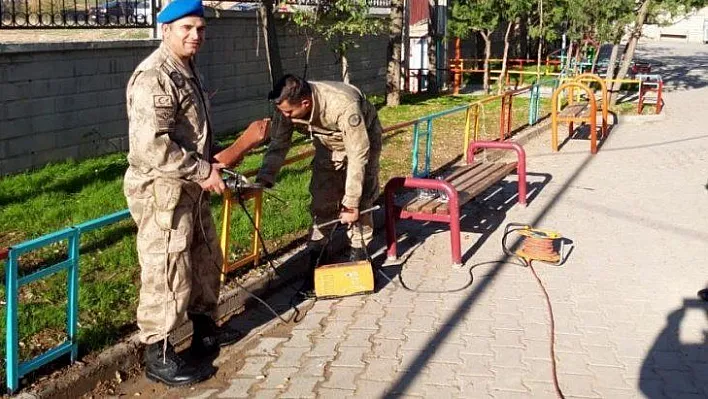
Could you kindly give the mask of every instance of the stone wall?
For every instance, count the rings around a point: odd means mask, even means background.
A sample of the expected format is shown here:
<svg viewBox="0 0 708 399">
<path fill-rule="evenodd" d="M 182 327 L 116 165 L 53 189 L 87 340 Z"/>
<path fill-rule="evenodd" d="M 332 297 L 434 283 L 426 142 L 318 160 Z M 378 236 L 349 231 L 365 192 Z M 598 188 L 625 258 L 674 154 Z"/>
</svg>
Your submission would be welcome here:
<svg viewBox="0 0 708 399">
<path fill-rule="evenodd" d="M 39 167 L 69 158 L 82 159 L 112 152 L 127 150 L 127 120 L 125 108 L 125 85 L 136 65 L 160 44 L 155 40 L 105 41 L 85 43 L 45 43 L 0 45 L 0 176 Z M 198 57 L 198 64 L 213 95 L 212 99 L 214 129 L 221 134 L 227 134 L 244 127 L 249 121 L 266 116 L 270 111 L 266 96 L 270 87 L 264 45 L 254 13 L 222 12 L 208 18 L 207 40 Z M 368 93 L 381 93 L 385 90 L 386 36 L 363 38 L 359 47 L 349 55 L 352 82 Z M 305 39 L 294 32 L 282 19 L 277 26 L 284 71 L 303 74 L 305 60 L 304 51 Z M 316 42 L 311 51 L 308 79 L 339 80 L 341 68 L 326 44 Z"/>
</svg>

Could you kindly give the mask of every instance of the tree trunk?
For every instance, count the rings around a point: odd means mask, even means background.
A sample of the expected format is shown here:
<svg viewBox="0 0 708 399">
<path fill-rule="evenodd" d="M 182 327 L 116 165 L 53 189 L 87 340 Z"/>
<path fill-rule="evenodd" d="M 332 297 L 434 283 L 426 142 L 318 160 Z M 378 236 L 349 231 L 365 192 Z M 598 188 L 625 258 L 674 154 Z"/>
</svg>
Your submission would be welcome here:
<svg viewBox="0 0 708 399">
<path fill-rule="evenodd" d="M 593 60 L 592 61 L 590 73 L 595 73 L 596 68 L 600 53 L 601 45 L 596 45 L 594 48 Z"/>
<path fill-rule="evenodd" d="M 537 84 L 540 80 L 540 73 L 542 53 L 544 32 L 543 25 L 543 20 L 544 16 L 543 9 L 543 0 L 538 0 L 539 22 L 539 33 L 537 55 Z"/>
<path fill-rule="evenodd" d="M 606 73 L 606 86 L 611 87 L 610 82 L 614 77 L 615 65 L 617 57 L 619 50 L 619 43 L 614 43 L 611 52 Z"/>
<path fill-rule="evenodd" d="M 430 16 L 428 26 L 428 58 L 429 62 L 427 80 L 428 86 L 426 91 L 430 94 L 438 94 L 437 79 L 437 64 L 438 66 L 437 53 L 438 35 L 437 26 L 438 18 L 437 13 L 438 0 L 429 0 L 429 14 Z"/>
<path fill-rule="evenodd" d="M 507 73 L 508 53 L 510 44 L 509 39 L 510 33 L 516 22 L 508 22 L 508 23 L 504 38 L 504 46 L 502 64 L 501 72 L 500 77 L 498 81 L 498 94 L 502 94 L 505 88 L 506 79 L 505 78 Z"/>
<path fill-rule="evenodd" d="M 643 26 L 647 16 L 651 0 L 644 0 L 639 10 L 636 18 L 635 25 L 626 48 L 620 69 L 617 75 L 618 80 L 624 79 L 629 69 L 635 52 L 638 41 L 640 39 Z M 612 94 L 610 102 L 610 106 L 614 106 L 617 101 L 617 96 L 622 83 L 616 82 L 612 88 Z"/>
<path fill-rule="evenodd" d="M 391 4 L 391 9 L 390 13 L 391 25 L 387 50 L 388 56 L 387 77 L 386 81 L 387 91 L 387 96 L 386 101 L 388 106 L 396 106 L 400 104 L 401 58 L 402 35 L 403 29 L 403 0 L 393 0 Z"/>
<path fill-rule="evenodd" d="M 350 82 L 350 78 L 348 60 L 346 54 L 342 53 L 340 58 L 342 69 L 342 81 L 347 84 L 351 83 Z"/>
<path fill-rule="evenodd" d="M 492 32 L 490 31 L 480 31 L 485 43 L 484 64 L 483 68 L 484 72 L 483 81 L 483 89 L 485 93 L 489 93 L 489 84 L 490 72 L 489 61 L 491 57 L 491 40 L 490 36 Z"/>
<path fill-rule="evenodd" d="M 258 14 L 260 21 L 263 35 L 265 40 L 266 54 L 271 84 L 272 87 L 283 75 L 282 63 L 279 48 L 273 15 L 273 6 L 271 1 L 262 1 L 259 7 Z"/>
</svg>

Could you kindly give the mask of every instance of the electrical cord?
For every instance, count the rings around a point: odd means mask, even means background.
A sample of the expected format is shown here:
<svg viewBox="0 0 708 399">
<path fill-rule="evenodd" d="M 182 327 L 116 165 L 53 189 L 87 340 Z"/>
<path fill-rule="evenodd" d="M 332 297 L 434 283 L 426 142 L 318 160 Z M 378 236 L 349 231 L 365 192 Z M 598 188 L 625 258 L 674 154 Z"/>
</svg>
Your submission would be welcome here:
<svg viewBox="0 0 708 399">
<path fill-rule="evenodd" d="M 555 349 L 555 319 L 552 306 L 549 295 L 542 281 L 538 275 L 532 263 L 534 259 L 528 259 L 517 254 L 508 249 L 506 242 L 508 235 L 518 229 L 505 231 L 507 232 L 502 236 L 502 248 L 504 252 L 508 256 L 518 259 L 522 262 L 524 266 L 529 268 L 538 285 L 541 289 L 544 296 L 550 318 L 550 340 L 549 345 L 551 361 L 553 382 L 555 391 L 557 395 L 560 399 L 566 399 L 560 387 L 557 369 L 557 363 Z M 569 253 L 565 254 L 565 259 L 560 259 L 559 264 L 564 263 Z M 531 227 L 525 226 L 523 228 L 529 228 Z M 508 226 L 512 226 L 515 224 L 511 224 Z M 523 225 L 515 225 L 519 227 Z"/>
<path fill-rule="evenodd" d="M 262 249 L 264 253 L 267 264 L 282 281 L 286 281 L 286 279 L 275 266 L 270 253 L 268 252 L 265 240 L 261 232 L 247 208 L 243 199 L 243 193 L 241 186 L 237 184 L 236 191 L 239 205 L 253 227 L 258 240 L 261 244 Z M 299 294 L 305 296 L 301 286 L 299 289 L 295 289 L 295 293 L 291 297 L 289 303 L 294 312 L 293 316 L 290 320 L 286 320 L 276 313 L 270 306 L 266 305 L 268 309 L 280 319 L 286 323 L 290 323 L 291 320 L 297 323 L 302 320 L 301 314 L 300 310 L 294 302 L 294 298 Z M 264 303 L 260 298 L 259 299 L 260 303 Z M 269 285 L 271 281 L 269 278 Z M 244 289 L 242 285 L 238 284 Z"/>
<path fill-rule="evenodd" d="M 264 300 L 248 289 L 236 279 L 232 279 L 234 283 L 251 297 L 255 299 L 263 305 L 275 316 L 283 322 L 287 324 L 291 322 L 283 317 Z M 201 202 L 203 198 L 204 191 L 201 190 L 198 201 L 198 214 L 200 229 L 205 242 L 209 242 L 204 227 L 202 213 L 202 206 Z M 218 270 L 219 276 L 226 276 L 222 269 L 217 266 L 211 265 Z M 241 197 L 239 194 L 239 201 L 245 212 L 246 210 L 245 205 L 244 205 Z M 261 237 L 261 242 L 263 246 L 264 253 L 268 256 L 270 255 L 266 251 L 264 242 Z M 214 254 L 210 245 L 206 245 L 210 255 Z M 255 228 L 255 223 L 248 212 L 245 213 L 252 222 Z M 296 308 L 295 308 L 296 316 L 300 311 Z M 277 274 L 277 269 L 273 268 Z"/>
</svg>

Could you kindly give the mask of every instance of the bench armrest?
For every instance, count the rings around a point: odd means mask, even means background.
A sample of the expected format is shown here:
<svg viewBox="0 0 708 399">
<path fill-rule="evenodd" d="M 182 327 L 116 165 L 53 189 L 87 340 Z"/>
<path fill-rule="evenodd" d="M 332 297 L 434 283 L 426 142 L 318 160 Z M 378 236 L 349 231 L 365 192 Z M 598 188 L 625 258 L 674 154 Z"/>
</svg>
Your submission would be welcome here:
<svg viewBox="0 0 708 399">
<path fill-rule="evenodd" d="M 505 141 L 504 142 L 496 141 L 471 141 L 468 147 L 467 158 L 467 163 L 470 164 L 474 162 L 474 154 L 477 149 L 482 148 L 512 150 L 516 152 L 517 156 L 517 172 L 519 179 L 519 202 L 525 205 L 526 201 L 526 153 L 522 146 L 517 143 Z"/>
<path fill-rule="evenodd" d="M 448 198 L 448 205 L 450 209 L 459 209 L 459 201 L 458 192 L 452 184 L 444 180 L 407 177 L 392 177 L 387 183 L 384 190 L 386 211 L 394 209 L 394 195 L 397 189 L 402 188 L 413 188 L 420 189 L 437 190 L 445 192 Z"/>
</svg>

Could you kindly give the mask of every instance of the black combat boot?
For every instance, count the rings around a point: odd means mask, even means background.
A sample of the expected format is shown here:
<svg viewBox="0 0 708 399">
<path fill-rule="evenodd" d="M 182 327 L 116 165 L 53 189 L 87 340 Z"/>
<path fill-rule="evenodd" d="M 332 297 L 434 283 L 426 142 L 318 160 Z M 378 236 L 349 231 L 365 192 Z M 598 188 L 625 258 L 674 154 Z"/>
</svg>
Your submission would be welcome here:
<svg viewBox="0 0 708 399">
<path fill-rule="evenodd" d="M 217 352 L 219 348 L 225 346 L 233 344 L 244 336 L 241 332 L 232 328 L 227 325 L 222 326 L 218 326 L 209 315 L 189 313 L 189 317 L 193 324 L 193 332 L 191 350 L 192 354 L 198 355 L 208 355 Z"/>
<path fill-rule="evenodd" d="M 164 340 L 159 342 L 147 345 L 144 352 L 144 358 L 147 378 L 153 381 L 160 382 L 168 386 L 173 387 L 193 384 L 207 379 L 213 375 L 217 370 L 211 365 L 195 365 L 187 364 L 174 350 L 174 348 L 169 342 L 163 357 L 163 346 Z"/>
<path fill-rule="evenodd" d="M 299 295 L 307 299 L 316 297 L 314 288 L 315 270 L 321 263 L 326 263 L 328 255 L 326 248 L 320 259 L 321 249 L 313 248 L 308 251 L 308 264 L 303 283 L 299 290 Z"/>
</svg>

